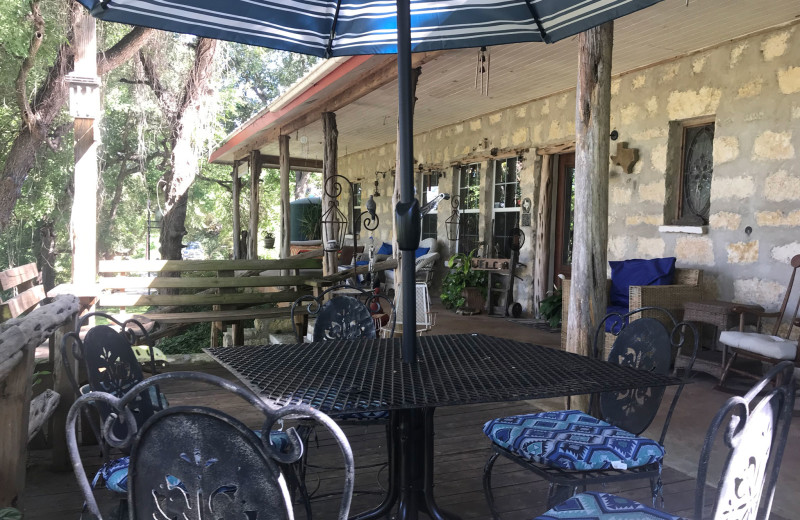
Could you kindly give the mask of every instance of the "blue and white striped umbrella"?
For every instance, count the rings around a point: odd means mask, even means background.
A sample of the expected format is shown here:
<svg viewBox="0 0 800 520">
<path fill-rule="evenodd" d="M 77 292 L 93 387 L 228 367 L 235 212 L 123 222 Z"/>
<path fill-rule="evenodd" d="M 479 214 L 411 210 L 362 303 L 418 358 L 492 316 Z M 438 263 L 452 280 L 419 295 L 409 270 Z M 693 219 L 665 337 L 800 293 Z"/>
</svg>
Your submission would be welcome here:
<svg viewBox="0 0 800 520">
<path fill-rule="evenodd" d="M 78 0 L 100 19 L 225 40 L 324 57 L 372 54 L 397 53 L 396 9 L 395 0 L 181 0 Z M 541 41 L 551 43 L 654 4 L 661 0 L 411 0 L 411 52 L 499 45 L 520 42 Z"/>
<path fill-rule="evenodd" d="M 401 250 L 406 251 L 401 260 L 402 290 L 405 294 L 415 294 L 414 254 L 420 235 L 419 203 L 414 199 L 413 150 L 413 124 L 411 106 L 411 52 L 419 52 L 539 41 L 552 43 L 657 3 L 662 0 L 351 0 L 347 3 L 340 0 L 77 0 L 99 19 L 325 57 L 398 53 L 398 161 L 396 169 L 401 179 L 401 198 L 396 210 L 398 241 Z M 415 334 L 403 334 L 403 361 L 412 362 L 416 360 Z M 415 298 L 403 298 L 403 314 L 408 323 L 416 323 Z"/>
</svg>

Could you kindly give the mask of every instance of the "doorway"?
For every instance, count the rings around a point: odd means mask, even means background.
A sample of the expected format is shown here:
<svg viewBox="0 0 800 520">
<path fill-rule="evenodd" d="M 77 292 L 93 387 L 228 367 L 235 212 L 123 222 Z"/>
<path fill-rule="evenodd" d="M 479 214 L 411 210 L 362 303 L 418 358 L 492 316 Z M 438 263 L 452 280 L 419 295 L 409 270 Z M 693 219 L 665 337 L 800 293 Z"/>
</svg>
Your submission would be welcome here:
<svg viewBox="0 0 800 520">
<path fill-rule="evenodd" d="M 556 280 L 561 273 L 567 278 L 571 278 L 571 267 L 573 244 L 575 185 L 574 179 L 575 167 L 575 153 L 571 152 L 558 155 L 558 174 L 556 202 L 556 216 L 554 262 L 554 275 Z"/>
</svg>

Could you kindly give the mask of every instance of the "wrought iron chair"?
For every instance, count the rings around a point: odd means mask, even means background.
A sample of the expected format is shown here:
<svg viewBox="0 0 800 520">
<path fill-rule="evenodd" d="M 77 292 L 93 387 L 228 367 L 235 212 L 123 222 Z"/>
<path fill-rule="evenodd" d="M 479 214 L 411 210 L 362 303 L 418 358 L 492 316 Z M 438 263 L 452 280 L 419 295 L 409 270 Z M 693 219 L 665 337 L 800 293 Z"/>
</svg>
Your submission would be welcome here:
<svg viewBox="0 0 800 520">
<path fill-rule="evenodd" d="M 711 423 L 700 456 L 695 495 L 694 518 L 724 518 L 728 520 L 768 520 L 791 420 L 795 396 L 794 363 L 784 361 L 775 366 L 743 397 L 731 397 L 718 412 Z M 579 519 L 594 520 L 612 518 L 619 520 L 639 520 L 647 518 L 667 520 L 679 520 L 683 518 L 653 509 L 640 503 L 607 493 L 590 492 L 577 495 L 554 507 L 535 520 Z M 708 508 L 705 500 L 706 484 L 712 449 L 718 436 L 722 431 L 727 455 L 718 483 L 715 500 L 711 507 L 710 515 L 704 515 Z M 775 386 L 759 400 L 758 396 L 767 389 L 771 382 Z"/>
<path fill-rule="evenodd" d="M 733 311 L 740 314 L 740 331 L 723 331 L 720 335 L 719 342 L 727 346 L 730 350 L 730 355 L 724 367 L 720 379 L 720 386 L 724 385 L 725 380 L 730 372 L 758 379 L 758 376 L 746 371 L 735 368 L 733 364 L 739 357 L 748 358 L 767 363 L 774 364 L 784 360 L 793 360 L 796 365 L 800 365 L 800 349 L 798 349 L 798 341 L 790 339 L 793 327 L 800 326 L 798 315 L 800 311 L 800 300 L 795 306 L 794 313 L 786 313 L 798 268 L 800 268 L 800 255 L 795 255 L 790 262 L 792 273 L 779 311 L 774 313 L 758 312 L 752 308 L 744 307 L 734 307 Z M 745 332 L 744 327 L 746 315 L 751 315 L 757 317 L 757 332 Z M 774 325 L 769 333 L 762 332 L 763 318 L 775 318 Z"/>
<path fill-rule="evenodd" d="M 431 305 L 428 287 L 426 283 L 416 282 L 415 287 L 416 320 L 414 327 L 416 334 L 420 335 L 431 330 L 435 325 L 437 313 L 431 312 Z M 395 309 L 396 316 L 395 320 L 398 327 L 403 328 L 402 301 L 402 292 L 398 292 L 397 295 Z M 392 337 L 395 331 L 391 328 L 387 326 L 380 329 L 382 337 Z"/>
<path fill-rule="evenodd" d="M 293 517 L 286 483 L 278 467 L 296 462 L 303 455 L 303 444 L 293 427 L 284 432 L 285 443 L 275 443 L 272 435 L 259 437 L 233 417 L 211 408 L 192 406 L 170 408 L 157 412 L 142 425 L 138 425 L 130 406 L 138 397 L 165 380 L 189 380 L 214 385 L 239 397 L 263 415 L 263 431 L 270 431 L 285 418 L 309 418 L 321 423 L 330 430 L 343 453 L 345 464 L 344 487 L 338 518 L 346 519 L 349 511 L 354 475 L 352 451 L 341 429 L 325 414 L 304 405 L 276 407 L 266 403 L 242 386 L 212 375 L 194 372 L 174 372 L 155 376 L 141 382 L 119 397 L 103 392 L 91 392 L 77 399 L 67 416 L 67 438 L 69 451 L 78 482 L 90 513 L 97 518 L 103 519 L 92 488 L 87 478 L 77 445 L 76 426 L 78 416 L 85 407 L 102 404 L 116 413 L 122 422 L 132 426 L 119 438 L 108 427 L 104 430 L 109 442 L 123 450 L 130 451 L 130 473 L 127 484 L 128 506 L 132 508 L 129 518 L 189 518 L 193 519 L 225 517 L 289 519 Z"/>
<path fill-rule="evenodd" d="M 672 414 L 682 392 L 683 385 L 678 385 L 657 441 L 640 436 L 656 417 L 665 391 L 664 387 L 636 389 L 592 395 L 589 410 L 597 410 L 597 418 L 577 410 L 546 412 L 494 419 L 485 424 L 483 430 L 492 442 L 493 452 L 485 465 L 483 482 L 487 501 L 494 517 L 498 518 L 491 487 L 491 471 L 500 454 L 549 481 L 548 507 L 555 505 L 590 484 L 645 478 L 650 479 L 654 505 L 660 492 L 662 461 L 665 453 L 663 445 Z M 594 341 L 594 356 L 600 358 L 603 352 L 607 320 L 615 320 L 612 333 L 616 336 L 608 362 L 664 374 L 670 373 L 673 347 L 693 346 L 689 370 L 698 350 L 698 341 L 693 324 L 678 321 L 665 309 L 646 307 L 624 314 L 609 313 L 596 330 Z M 634 316 L 646 312 L 648 317 Z"/>
</svg>

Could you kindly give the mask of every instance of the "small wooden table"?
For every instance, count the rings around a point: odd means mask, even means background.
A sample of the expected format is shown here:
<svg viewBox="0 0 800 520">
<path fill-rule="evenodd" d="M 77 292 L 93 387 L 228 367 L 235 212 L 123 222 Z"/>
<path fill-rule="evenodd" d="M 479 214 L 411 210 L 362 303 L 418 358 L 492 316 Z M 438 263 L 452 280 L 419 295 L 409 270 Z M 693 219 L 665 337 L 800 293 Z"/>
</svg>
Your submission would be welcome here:
<svg viewBox="0 0 800 520">
<path fill-rule="evenodd" d="M 684 304 L 684 321 L 709 324 L 716 327 L 714 343 L 709 349 L 701 349 L 694 364 L 693 369 L 720 378 L 727 359 L 727 347 L 723 344 L 718 350 L 718 341 L 721 331 L 729 329 L 738 325 L 738 315 L 732 312 L 733 307 L 746 307 L 762 311 L 763 307 L 756 305 L 749 305 L 717 300 L 705 300 L 701 301 L 689 302 Z M 675 361 L 675 370 L 686 367 L 690 357 L 679 352 Z"/>
</svg>

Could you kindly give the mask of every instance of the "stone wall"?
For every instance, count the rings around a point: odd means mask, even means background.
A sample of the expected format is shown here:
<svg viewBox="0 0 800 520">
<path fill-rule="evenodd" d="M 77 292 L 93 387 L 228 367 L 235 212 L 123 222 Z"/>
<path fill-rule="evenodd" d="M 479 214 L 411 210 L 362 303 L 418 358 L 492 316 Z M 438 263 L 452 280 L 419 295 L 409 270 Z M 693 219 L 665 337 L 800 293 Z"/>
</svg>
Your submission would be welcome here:
<svg viewBox="0 0 800 520">
<path fill-rule="evenodd" d="M 679 266 L 704 268 L 707 296 L 777 307 L 789 275 L 788 260 L 800 251 L 800 168 L 796 157 L 800 146 L 800 26 L 794 25 L 755 35 L 612 78 L 611 127 L 619 132 L 619 141 L 611 143 L 612 155 L 621 141 L 638 150 L 639 158 L 630 174 L 612 164 L 610 173 L 609 260 L 677 256 Z M 441 180 L 440 190 L 455 193 L 458 181 L 453 164 L 481 163 L 484 187 L 490 186 L 491 151 L 504 155 L 520 153 L 524 160 L 522 196 L 533 199 L 536 214 L 541 161 L 535 150 L 574 140 L 574 89 L 416 135 L 413 147 L 418 165 L 446 168 L 447 176 Z M 680 124 L 697 120 L 715 122 L 710 220 L 702 234 L 664 231 L 660 226 L 673 223 L 675 179 L 680 165 Z M 339 158 L 340 173 L 351 178 L 363 178 L 366 193 L 372 193 L 375 172 L 394 168 L 395 146 L 391 144 Z M 534 228 L 526 227 L 527 240 L 520 259 L 528 265 L 516 289 L 517 299 L 529 313 L 532 307 Z M 375 236 L 388 241 L 391 234 L 391 174 L 380 180 L 381 197 L 376 200 L 382 223 Z M 439 237 L 446 259 L 449 252 L 444 223 L 451 211 L 446 201 L 439 206 Z M 491 221 L 491 204 L 482 202 L 482 237 Z"/>
</svg>

